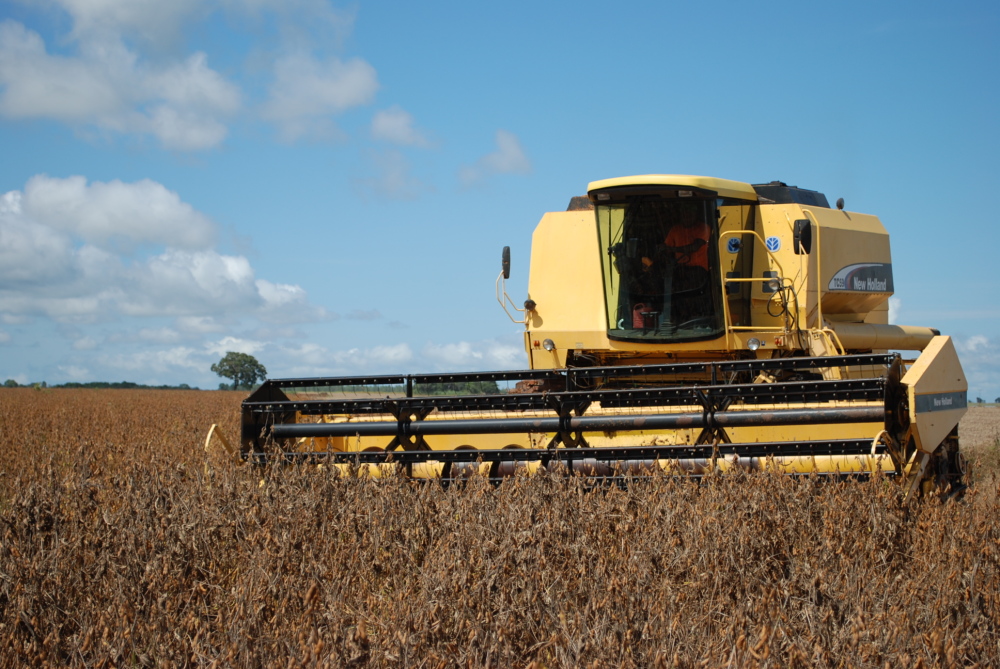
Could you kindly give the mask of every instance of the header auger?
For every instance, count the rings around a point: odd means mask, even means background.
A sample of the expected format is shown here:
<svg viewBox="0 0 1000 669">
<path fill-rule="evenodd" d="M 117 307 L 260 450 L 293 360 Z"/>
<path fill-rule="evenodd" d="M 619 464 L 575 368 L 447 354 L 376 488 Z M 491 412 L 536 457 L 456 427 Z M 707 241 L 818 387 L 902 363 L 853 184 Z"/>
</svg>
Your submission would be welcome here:
<svg viewBox="0 0 1000 669">
<path fill-rule="evenodd" d="M 648 175 L 591 182 L 586 197 L 573 198 L 567 211 L 544 214 L 533 236 L 527 301 L 519 309 L 503 288 L 511 266 L 506 248 L 496 294 L 506 312 L 519 311 L 530 369 L 510 372 L 269 380 L 243 402 L 241 456 L 248 461 L 326 462 L 343 469 L 376 476 L 404 472 L 412 477 L 454 479 L 478 474 L 498 478 L 519 470 L 559 470 L 597 477 L 648 475 L 656 471 L 702 475 L 718 470 L 771 468 L 790 474 L 864 475 L 879 471 L 900 481 L 907 491 L 960 493 L 966 466 L 958 450 L 957 425 L 966 408 L 966 382 L 952 341 L 930 328 L 888 324 L 888 298 L 894 293 L 888 235 L 877 217 L 830 208 L 823 194 L 775 182 L 759 185 L 685 175 Z M 920 351 L 912 361 L 890 351 Z"/>
</svg>

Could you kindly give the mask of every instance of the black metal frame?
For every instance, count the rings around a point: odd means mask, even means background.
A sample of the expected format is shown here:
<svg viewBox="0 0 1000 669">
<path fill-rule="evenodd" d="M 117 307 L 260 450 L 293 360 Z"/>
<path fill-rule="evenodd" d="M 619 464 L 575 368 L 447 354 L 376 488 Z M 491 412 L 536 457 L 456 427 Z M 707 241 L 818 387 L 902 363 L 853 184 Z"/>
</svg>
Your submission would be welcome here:
<svg viewBox="0 0 1000 669">
<path fill-rule="evenodd" d="M 895 392 L 889 370 L 900 363 L 896 354 L 866 354 L 842 356 L 718 361 L 709 362 L 474 373 L 406 375 L 269 380 L 243 402 L 243 458 L 259 463 L 276 458 L 283 461 L 329 461 L 341 463 L 501 462 L 599 459 L 605 461 L 656 459 L 700 459 L 725 456 L 745 457 L 872 454 L 871 441 L 848 440 L 731 444 L 725 428 L 746 425 L 793 425 L 871 422 L 890 424 Z M 435 434 L 492 434 L 497 433 L 555 433 L 546 450 L 526 449 L 432 451 L 423 436 Z M 589 432 L 685 429 L 702 429 L 694 445 L 590 448 L 584 435 Z M 391 436 L 383 451 L 335 452 L 297 453 L 273 448 L 274 443 L 295 437 Z M 483 381 L 536 381 L 551 389 L 540 392 L 469 395 L 414 395 L 414 386 Z M 339 399 L 289 399 L 285 390 L 395 385 L 404 396 Z M 431 412 L 542 411 L 549 416 L 432 420 L 424 420 Z M 817 369 L 872 366 L 887 372 L 873 377 L 815 381 Z M 604 408 L 691 407 L 691 412 L 586 416 L 587 408 L 598 402 Z M 340 423 L 296 423 L 296 415 L 385 415 L 393 420 Z M 751 375 L 762 373 L 799 375 L 810 379 L 763 383 L 746 383 Z M 810 403 L 810 409 L 746 409 L 758 404 Z M 843 402 L 865 403 L 844 407 Z"/>
</svg>

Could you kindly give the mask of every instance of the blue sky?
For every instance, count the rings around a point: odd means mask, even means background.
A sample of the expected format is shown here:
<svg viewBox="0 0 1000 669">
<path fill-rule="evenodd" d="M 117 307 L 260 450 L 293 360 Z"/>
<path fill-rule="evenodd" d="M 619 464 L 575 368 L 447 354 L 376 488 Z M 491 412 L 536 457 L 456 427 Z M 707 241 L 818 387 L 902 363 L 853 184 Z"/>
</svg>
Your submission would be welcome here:
<svg viewBox="0 0 1000 669">
<path fill-rule="evenodd" d="M 991 197 L 997 188 L 1000 6 L 988 2 L 844 3 L 812 7 L 805 3 L 443 3 L 361 2 L 345 5 L 314 0 L 49 0 L 0 3 L 0 375 L 23 383 L 104 380 L 218 386 L 209 368 L 228 349 L 255 354 L 273 377 L 524 367 L 520 333 L 492 298 L 502 245 L 513 247 L 511 294 L 518 303 L 525 295 L 531 230 L 545 211 L 560 210 L 592 180 L 647 172 L 700 174 L 753 182 L 777 179 L 846 199 L 847 209 L 879 215 L 892 235 L 896 323 L 932 326 L 954 336 L 970 379 L 971 398 L 1000 396 L 1000 282 L 993 271 L 999 240 Z"/>
</svg>

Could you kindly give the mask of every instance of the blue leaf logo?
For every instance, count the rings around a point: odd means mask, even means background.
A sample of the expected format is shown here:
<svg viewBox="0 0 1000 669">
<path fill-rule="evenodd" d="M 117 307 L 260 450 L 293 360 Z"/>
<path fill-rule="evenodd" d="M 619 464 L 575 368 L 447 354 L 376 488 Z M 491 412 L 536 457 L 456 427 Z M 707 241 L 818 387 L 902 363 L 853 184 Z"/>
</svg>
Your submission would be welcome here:
<svg viewBox="0 0 1000 669">
<path fill-rule="evenodd" d="M 769 252 L 776 252 L 781 248 L 781 243 L 779 238 L 775 236 L 771 236 L 766 239 L 766 246 Z"/>
</svg>

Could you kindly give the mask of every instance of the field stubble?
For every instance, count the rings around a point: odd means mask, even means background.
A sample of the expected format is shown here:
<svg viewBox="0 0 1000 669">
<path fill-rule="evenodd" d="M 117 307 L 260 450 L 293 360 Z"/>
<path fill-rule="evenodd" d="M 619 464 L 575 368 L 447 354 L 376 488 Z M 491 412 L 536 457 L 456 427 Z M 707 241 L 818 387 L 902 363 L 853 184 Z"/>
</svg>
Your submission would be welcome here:
<svg viewBox="0 0 1000 669">
<path fill-rule="evenodd" d="M 974 486 L 961 504 L 921 500 L 903 506 L 895 486 L 883 480 L 838 484 L 765 475 L 722 477 L 701 483 L 661 478 L 589 493 L 576 479 L 517 477 L 496 489 L 475 481 L 460 489 L 406 482 L 338 480 L 327 470 L 301 467 L 262 472 L 201 451 L 206 427 L 216 421 L 229 436 L 237 435 L 240 394 L 223 392 L 0 389 L 0 428 L 8 448 L 0 471 L 0 665 L 109 666 L 604 666 L 992 666 L 1000 655 L 1000 547 L 996 470 L 981 463 Z M 996 447 L 1000 410 L 972 409 L 965 444 L 974 459 L 987 460 Z"/>
</svg>

